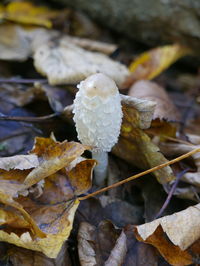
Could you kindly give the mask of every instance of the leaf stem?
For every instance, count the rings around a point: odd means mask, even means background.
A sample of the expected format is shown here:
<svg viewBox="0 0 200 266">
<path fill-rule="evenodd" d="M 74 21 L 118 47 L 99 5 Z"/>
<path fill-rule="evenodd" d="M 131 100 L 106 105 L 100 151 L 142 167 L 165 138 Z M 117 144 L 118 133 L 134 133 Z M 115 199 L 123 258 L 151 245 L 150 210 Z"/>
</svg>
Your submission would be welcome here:
<svg viewBox="0 0 200 266">
<path fill-rule="evenodd" d="M 172 160 L 147 170 L 140 173 L 132 176 L 128 178 L 113 184 L 109 186 L 103 188 L 87 195 L 82 197 L 77 198 L 81 201 L 82 200 L 84 200 L 90 198 L 99 194 L 103 192 L 107 191 L 111 189 L 119 186 L 135 179 L 150 173 L 163 168 L 170 165 L 182 160 L 190 156 L 199 152 L 200 152 L 200 148 L 197 148 L 193 150 Z"/>
</svg>

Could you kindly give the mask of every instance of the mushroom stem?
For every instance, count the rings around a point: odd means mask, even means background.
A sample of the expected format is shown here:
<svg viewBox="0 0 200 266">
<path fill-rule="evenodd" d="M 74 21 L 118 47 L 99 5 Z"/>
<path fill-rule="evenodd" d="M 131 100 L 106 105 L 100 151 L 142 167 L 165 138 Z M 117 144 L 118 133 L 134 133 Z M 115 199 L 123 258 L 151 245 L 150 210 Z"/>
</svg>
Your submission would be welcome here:
<svg viewBox="0 0 200 266">
<path fill-rule="evenodd" d="M 98 163 L 96 167 L 95 165 L 94 171 L 95 177 L 95 181 L 96 185 L 103 185 L 107 176 L 108 168 L 108 153 L 104 151 L 99 151 L 99 150 L 97 151 L 92 151 L 92 158 L 98 161 Z"/>
</svg>

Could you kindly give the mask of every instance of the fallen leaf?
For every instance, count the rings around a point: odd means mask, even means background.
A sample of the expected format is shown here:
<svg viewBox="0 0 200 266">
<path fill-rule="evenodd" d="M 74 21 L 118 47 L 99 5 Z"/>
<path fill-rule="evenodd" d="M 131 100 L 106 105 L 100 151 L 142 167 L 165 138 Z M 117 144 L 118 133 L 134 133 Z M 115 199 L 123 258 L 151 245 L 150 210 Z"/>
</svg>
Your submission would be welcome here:
<svg viewBox="0 0 200 266">
<path fill-rule="evenodd" d="M 81 47 L 87 50 L 100 52 L 108 55 L 112 54 L 117 48 L 117 45 L 103 42 L 98 41 L 85 38 L 76 37 L 72 36 L 67 36 L 66 35 L 65 40 L 75 44 L 76 45 Z"/>
<path fill-rule="evenodd" d="M 5 101 L 9 99 L 9 102 L 12 103 L 17 106 L 23 106 L 31 102 L 34 98 L 34 91 L 35 91 L 34 87 L 28 87 L 21 84 L 12 84 L 4 83 L 0 85 L 0 93 L 2 101 L 4 99 Z"/>
<path fill-rule="evenodd" d="M 130 72 L 132 72 L 125 82 L 123 86 L 126 88 L 131 86 L 132 84 L 138 80 L 146 79 L 149 80 L 153 79 L 161 73 L 177 60 L 186 55 L 191 53 L 190 49 L 186 47 L 182 46 L 178 44 L 173 44 L 175 45 L 168 45 L 161 47 L 155 48 L 142 54 L 129 66 Z"/>
<path fill-rule="evenodd" d="M 44 26 L 48 28 L 52 28 L 52 24 L 51 20 L 58 16 L 59 12 L 54 10 L 51 10 L 44 6 L 36 6 L 34 5 L 30 2 L 23 1 L 21 2 L 12 2 L 5 6 L 1 6 L 0 13 L 0 15 L 1 19 L 2 19 L 19 23 L 31 25 Z"/>
<path fill-rule="evenodd" d="M 52 139 L 38 138 L 36 138 L 36 141 L 35 146 L 32 152 L 37 154 L 38 156 L 42 154 L 42 158 L 40 158 L 40 165 L 32 170 L 28 175 L 25 180 L 24 183 L 27 188 L 37 183 L 46 177 L 55 173 L 59 170 L 65 167 L 70 164 L 73 160 L 82 154 L 85 150 L 90 148 L 89 146 L 85 146 L 79 143 L 75 142 L 69 142 L 65 141 L 61 143 L 57 142 Z M 43 146 L 44 144 L 45 142 L 45 146 Z"/>
<path fill-rule="evenodd" d="M 67 171 L 63 166 L 69 166 L 70 162 L 80 155 L 84 151 L 86 147 L 78 143 L 77 147 L 75 142 L 70 144 L 65 141 L 61 143 L 57 142 L 52 135 L 51 138 L 37 138 L 35 145 L 30 156 L 34 157 L 38 157 L 39 161 L 42 161 L 41 165 L 37 166 L 33 169 L 22 170 L 18 170 L 17 159 L 16 161 L 14 156 L 8 160 L 15 163 L 13 167 L 12 163 L 10 168 L 15 167 L 17 170 L 1 170 L 1 179 L 0 196 L 1 206 L 0 210 L 2 230 L 0 232 L 0 240 L 22 247 L 33 250 L 42 252 L 47 256 L 54 259 L 58 254 L 64 242 L 68 237 L 72 228 L 72 225 L 75 212 L 79 204 L 79 200 L 75 200 L 79 193 L 85 193 L 92 185 L 91 179 L 94 166 L 97 162 L 93 160 L 86 160 L 82 161 Z M 45 178 L 41 194 L 34 196 L 37 186 L 31 187 L 29 182 L 29 191 L 23 195 L 19 196 L 19 190 L 24 192 L 28 188 L 24 186 L 24 181 L 30 173 L 44 164 L 45 160 L 55 159 L 58 164 L 55 165 L 57 170 L 47 163 L 46 167 L 42 173 Z M 22 159 L 26 160 L 26 158 L 16 156 L 20 166 Z M 34 177 L 31 181 L 35 185 L 36 181 Z M 60 164 L 57 162 L 61 160 Z"/>
<path fill-rule="evenodd" d="M 1 36 L 0 43 L 0 59 L 5 60 L 9 60 L 24 61 L 33 53 L 31 52 L 50 38 L 52 37 L 52 34 L 55 35 L 55 31 L 48 31 L 45 29 L 34 27 L 22 27 L 22 26 L 9 23 L 5 23 L 7 24 L 1 24 L 0 27 L 0 33 L 2 37 Z"/>
<path fill-rule="evenodd" d="M 21 170 L 34 168 L 38 166 L 39 164 L 38 158 L 36 155 L 32 154 L 30 155 L 18 155 L 10 157 L 0 158 L 0 169 L 8 170 L 13 169 L 17 169 Z"/>
<path fill-rule="evenodd" d="M 125 160 L 130 163 L 142 169 L 147 169 L 158 165 L 163 163 L 167 161 L 165 157 L 160 152 L 159 148 L 154 144 L 145 132 L 141 129 L 140 124 L 140 116 L 137 109 L 137 104 L 135 108 L 128 106 L 123 106 L 123 119 L 122 123 L 120 136 L 118 142 L 112 150 L 114 154 Z M 170 167 L 166 167 L 154 172 L 154 174 L 159 182 L 163 184 L 168 182 L 174 179 L 173 173 Z"/>
<path fill-rule="evenodd" d="M 20 265 L 27 266 L 56 266 L 71 266 L 71 262 L 67 249 L 67 245 L 63 245 L 63 246 L 57 257 L 58 258 L 52 259 L 47 257 L 43 254 L 40 252 L 33 251 L 25 249 L 18 247 L 12 247 L 8 249 L 7 254 L 7 255 L 13 266 L 22 266 Z"/>
<path fill-rule="evenodd" d="M 45 43 L 39 47 L 35 50 L 34 59 L 34 64 L 37 71 L 41 74 L 47 76 L 48 80 L 51 85 L 54 85 L 70 83 L 77 83 L 84 79 L 90 75 L 99 72 L 103 73 L 109 76 L 120 86 L 124 81 L 129 72 L 125 65 L 114 61 L 105 55 L 100 53 L 87 51 L 76 45 L 65 40 L 65 38 L 61 38 L 51 42 Z"/>
<path fill-rule="evenodd" d="M 146 243 L 148 243 L 156 247 L 163 257 L 172 265 L 188 265 L 193 262 L 191 254 L 199 256 L 200 252 L 199 246 L 200 230 L 200 204 L 197 204 L 186 209 L 182 211 L 169 216 L 165 216 L 161 218 L 145 224 L 137 226 L 135 230 L 137 239 Z"/>
<path fill-rule="evenodd" d="M 84 193 L 87 192 L 92 185 L 92 173 L 94 168 L 97 163 L 95 160 L 91 160 L 90 159 L 82 161 L 79 163 L 66 174 L 68 174 L 68 178 L 70 183 L 75 190 L 75 195 L 79 195 Z M 81 187 L 80 185 L 81 183 Z"/>
<path fill-rule="evenodd" d="M 103 265 L 108 258 L 112 249 L 115 247 L 115 244 L 119 236 L 119 233 L 117 229 L 115 229 L 112 223 L 108 221 L 102 221 L 97 228 L 94 226 L 88 223 L 84 222 L 80 224 L 78 235 L 78 249 L 80 262 L 81 266 L 96 265 Z"/>
<path fill-rule="evenodd" d="M 27 229 L 27 231 L 30 237 L 30 233 L 31 233 L 38 237 L 43 238 L 47 235 L 46 234 L 40 230 L 37 226 L 35 222 L 28 213 L 24 210 L 22 205 L 12 199 L 12 197 L 7 194 L 0 192 L 0 202 L 6 206 L 8 206 L 12 208 L 12 211 L 16 212 L 16 214 L 17 214 L 17 210 L 20 214 L 17 215 L 18 217 L 15 216 L 15 219 L 19 221 L 15 223 L 14 224 L 14 228 L 17 227 L 18 222 L 20 224 L 24 222 L 26 225 L 25 229 L 27 226 L 29 230 L 29 232 Z M 5 209 L 5 213 L 2 208 L 1 213 L 2 225 L 10 226 L 6 223 L 9 221 L 13 224 L 10 215 L 11 214 L 8 210 L 8 213 Z M 7 234 L 5 231 L 0 231 L 0 238 L 1 240 L 5 240 L 4 236 Z M 13 236 L 17 236 L 13 231 L 10 236 L 13 234 Z M 25 221 L 20 222 L 22 221 L 19 220 L 24 219 Z"/>
<path fill-rule="evenodd" d="M 107 266 L 111 265 L 115 266 L 119 266 L 122 265 L 125 259 L 126 254 L 127 250 L 127 242 L 126 244 L 127 239 L 125 233 L 122 231 L 118 239 L 117 240 L 115 245 L 111 252 L 109 257 L 106 261 L 104 265 Z"/>
<path fill-rule="evenodd" d="M 154 109 L 153 119 L 157 119 L 158 118 L 161 120 L 175 121 L 180 119 L 180 116 L 178 112 L 172 101 L 167 93 L 164 88 L 158 85 L 154 82 L 146 80 L 140 80 L 133 84 L 129 91 L 129 96 L 135 97 L 141 99 L 145 99 L 150 101 L 154 101 L 156 104 L 155 111 Z"/>
<path fill-rule="evenodd" d="M 199 139 L 197 135 L 191 135 L 191 140 L 195 141 L 196 139 L 197 143 L 197 144 L 189 143 L 191 142 L 180 143 L 176 142 L 172 142 L 160 143 L 159 145 L 162 152 L 168 156 L 178 156 L 188 152 L 196 148 L 200 147 L 199 142 L 198 144 Z M 187 172 L 182 176 L 181 180 L 187 183 L 191 184 L 195 186 L 200 187 L 200 152 L 196 154 L 191 156 L 193 160 L 193 162 L 196 167 L 196 171 L 194 172 Z M 189 195 L 192 192 L 189 188 L 188 192 L 185 188 L 180 188 L 178 193 L 178 189 L 175 193 L 176 194 L 180 196 L 181 196 L 181 190 L 184 195 L 187 191 L 188 193 Z M 188 139 L 190 142 L 190 135 L 188 135 Z"/>
</svg>

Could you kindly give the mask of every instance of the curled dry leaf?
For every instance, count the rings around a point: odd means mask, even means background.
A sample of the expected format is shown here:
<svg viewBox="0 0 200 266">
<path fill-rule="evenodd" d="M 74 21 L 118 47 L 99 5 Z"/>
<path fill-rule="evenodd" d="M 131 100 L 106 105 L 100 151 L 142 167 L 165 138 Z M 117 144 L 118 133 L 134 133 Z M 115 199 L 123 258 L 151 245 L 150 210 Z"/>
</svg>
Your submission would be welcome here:
<svg viewBox="0 0 200 266">
<path fill-rule="evenodd" d="M 24 182 L 25 186 L 29 187 L 37 183 L 41 180 L 50 175 L 55 173 L 59 170 L 67 166 L 68 165 L 75 159 L 83 153 L 86 149 L 90 149 L 90 147 L 81 144 L 76 142 L 69 142 L 65 141 L 61 143 L 55 142 L 52 138 L 51 140 L 43 138 L 36 138 L 36 141 L 35 146 L 32 152 L 40 156 L 42 155 L 42 158 L 40 158 L 40 162 L 39 166 L 35 168 L 29 173 Z"/>
<path fill-rule="evenodd" d="M 23 1 L 21 2 L 12 2 L 5 6 L 0 5 L 0 18 L 6 20 L 24 24 L 42 26 L 49 28 L 53 25 L 52 24 L 51 20 L 56 17 L 58 16 L 59 12 L 54 10 L 51 10 L 46 7 L 42 6 L 35 6 L 30 2 Z"/>
<path fill-rule="evenodd" d="M 77 83 L 84 79 L 90 75 L 99 72 L 103 73 L 109 76 L 120 86 L 124 81 L 129 72 L 125 65 L 114 61 L 105 55 L 100 53 L 87 51 L 65 40 L 65 37 L 60 39 L 56 40 L 56 44 L 52 41 L 44 44 L 37 48 L 34 55 L 34 64 L 38 72 L 43 75 L 47 76 L 48 80 L 51 85 L 70 83 Z"/>
<path fill-rule="evenodd" d="M 111 252 L 110 256 L 109 257 L 106 261 L 104 265 L 107 266 L 111 265 L 114 266 L 119 266 L 123 264 L 127 251 L 127 239 L 125 233 L 122 231 L 118 239 L 117 240 L 115 245 Z"/>
<path fill-rule="evenodd" d="M 43 192 L 36 198 L 34 194 L 35 191 L 30 189 L 29 193 L 16 197 L 19 190 L 24 190 L 24 180 L 31 173 L 31 169 L 23 170 L 1 170 L 1 180 L 0 199 L 1 203 L 0 213 L 0 217 L 2 229 L 0 232 L 0 241 L 5 241 L 12 244 L 29 249 L 42 252 L 47 256 L 51 258 L 55 258 L 59 252 L 64 242 L 68 237 L 72 228 L 72 225 L 75 212 L 79 204 L 78 200 L 73 201 L 79 193 L 85 193 L 91 186 L 91 181 L 92 171 L 96 162 L 93 160 L 86 160 L 77 165 L 69 171 L 62 167 L 69 166 L 70 162 L 85 150 L 84 146 L 80 147 L 79 144 L 75 149 L 75 143 L 66 145 L 66 142 L 61 143 L 57 142 L 52 137 L 48 139 L 42 138 L 38 138 L 32 152 L 36 154 L 42 161 L 42 167 L 48 167 L 43 169 L 42 175 L 46 177 L 43 186 Z M 49 164 L 45 165 L 45 160 L 53 160 L 53 157 L 56 163 L 56 170 L 52 168 Z M 35 184 L 36 179 L 29 181 Z M 70 157 L 67 159 L 67 152 Z M 72 148 L 67 150 L 67 146 Z M 84 176 L 84 182 L 81 181 Z M 13 186 L 9 188 L 8 184 Z M 37 169 L 40 165 L 32 170 Z M 63 162 L 65 156 L 65 164 Z M 59 164 L 59 159 L 62 162 Z"/>
<path fill-rule="evenodd" d="M 119 230 L 115 229 L 112 223 L 108 221 L 102 221 L 98 226 L 97 228 L 94 226 L 88 223 L 84 222 L 81 223 L 78 234 L 78 249 L 80 262 L 81 266 L 86 266 L 91 265 L 89 266 L 98 265 L 104 265 L 105 261 L 109 258 L 110 254 L 110 253 L 115 247 L 116 242 L 119 236 Z M 122 240 L 120 241 L 124 241 L 124 236 L 122 236 Z"/>
<path fill-rule="evenodd" d="M 199 242 L 200 234 L 200 204 L 197 204 L 186 209 L 182 211 L 169 216 L 166 216 L 148 223 L 138 226 L 137 225 L 135 230 L 137 239 L 146 243 L 148 243 L 156 247 L 164 258 L 172 265 L 190 265 L 193 261 L 193 256 L 199 256 L 200 252 L 200 240 Z"/>
<path fill-rule="evenodd" d="M 140 115 L 141 109 L 139 113 L 136 104 L 135 107 L 128 105 L 123 105 L 123 118 L 120 137 L 118 142 L 112 150 L 114 154 L 134 165 L 142 169 L 147 169 L 163 163 L 167 161 L 165 157 L 160 153 L 159 149 L 151 140 L 145 132 L 141 128 Z M 160 183 L 166 183 L 174 179 L 173 173 L 170 167 L 166 167 L 154 172 L 154 174 L 157 178 Z M 152 117 L 149 117 L 146 121 L 151 121 Z M 147 115 L 151 115 L 150 111 Z M 149 125 L 149 123 L 146 124 Z"/>
<path fill-rule="evenodd" d="M 174 121 L 179 120 L 180 117 L 178 111 L 169 97 L 167 93 L 164 88 L 158 85 L 155 82 L 142 80 L 133 84 L 129 91 L 129 95 L 140 99 L 144 99 L 152 101 L 154 101 L 156 104 L 155 110 L 153 115 L 153 119 L 157 119 L 158 118 L 161 120 L 166 119 L 164 120 Z"/>
<path fill-rule="evenodd" d="M 184 56 L 192 52 L 187 48 L 178 44 L 173 44 L 175 45 L 168 45 L 161 47 L 155 48 L 142 54 L 131 64 L 129 68 L 132 73 L 127 79 L 124 84 L 124 87 L 130 87 L 132 84 L 138 80 L 150 80 L 156 77 L 157 76 L 166 69 L 172 64 L 179 59 Z"/>
</svg>

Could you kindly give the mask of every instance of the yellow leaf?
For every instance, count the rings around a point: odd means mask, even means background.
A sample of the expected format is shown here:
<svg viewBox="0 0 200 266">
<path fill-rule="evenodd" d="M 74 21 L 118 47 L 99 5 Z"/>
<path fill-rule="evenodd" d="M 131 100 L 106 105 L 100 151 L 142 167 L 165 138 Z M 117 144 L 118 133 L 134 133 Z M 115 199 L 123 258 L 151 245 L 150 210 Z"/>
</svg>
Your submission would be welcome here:
<svg viewBox="0 0 200 266">
<path fill-rule="evenodd" d="M 124 84 L 124 87 L 128 87 L 138 80 L 145 79 L 150 80 L 154 78 L 164 71 L 166 69 L 172 64 L 179 59 L 184 56 L 191 53 L 191 51 L 189 48 L 182 46 L 178 44 L 173 44 L 175 45 L 168 45 L 161 47 L 156 48 L 146 52 L 140 55 L 134 62 L 130 64 L 129 69 L 132 73 L 127 79 Z"/>
<path fill-rule="evenodd" d="M 44 26 L 48 28 L 52 28 L 52 24 L 51 19 L 56 17 L 58 15 L 58 11 L 54 11 L 42 6 L 34 6 L 31 2 L 27 2 L 23 1 L 25 2 L 13 2 L 9 3 L 6 7 L 0 7 L 0 18 L 3 19 L 19 23 L 33 25 Z"/>
<path fill-rule="evenodd" d="M 32 151 L 33 154 L 28 156 L 29 161 L 23 165 L 23 160 L 26 160 L 26 156 L 15 156 L 2 160 L 2 167 L 9 169 L 8 162 L 11 162 L 11 168 L 16 168 L 16 170 L 0 170 L 0 180 L 1 184 L 0 191 L 0 224 L 2 228 L 0 231 L 0 241 L 8 242 L 20 247 L 42 252 L 47 256 L 51 258 L 56 258 L 63 244 L 67 239 L 72 228 L 74 216 L 79 203 L 76 199 L 77 195 L 84 193 L 92 186 L 92 172 L 96 162 L 95 160 L 84 160 L 77 164 L 72 169 L 67 171 L 63 166 L 69 166 L 72 161 L 82 154 L 87 147 L 78 143 L 65 141 L 61 143 L 56 141 L 53 136 L 50 138 L 37 138 L 35 145 Z M 26 190 L 24 186 L 24 179 L 28 177 L 27 182 L 29 187 L 46 176 L 43 186 L 41 185 L 42 192 L 39 195 L 35 194 L 37 187 L 39 188 L 39 184 Z M 35 156 L 38 156 L 40 164 L 35 166 L 34 170 L 29 169 L 21 170 L 17 168 L 30 168 L 35 162 Z M 20 196 L 16 197 L 19 190 L 27 192 Z"/>
</svg>

